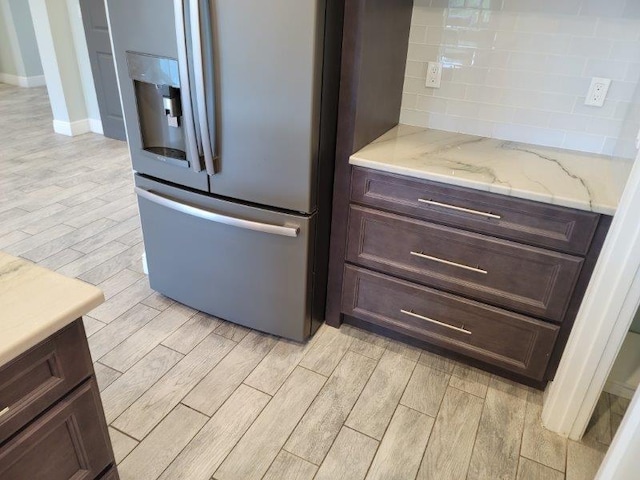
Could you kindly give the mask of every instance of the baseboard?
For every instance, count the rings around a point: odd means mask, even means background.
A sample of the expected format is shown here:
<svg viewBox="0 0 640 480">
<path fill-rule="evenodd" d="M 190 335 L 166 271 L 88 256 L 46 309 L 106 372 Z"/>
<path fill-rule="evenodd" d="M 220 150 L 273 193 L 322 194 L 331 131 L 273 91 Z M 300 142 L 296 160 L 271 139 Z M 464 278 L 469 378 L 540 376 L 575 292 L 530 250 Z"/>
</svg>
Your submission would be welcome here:
<svg viewBox="0 0 640 480">
<path fill-rule="evenodd" d="M 606 392 L 629 399 L 631 399 L 640 383 L 640 334 L 629 332 L 626 337 L 616 359 L 604 388 Z"/>
<path fill-rule="evenodd" d="M 63 135 L 72 136 L 80 135 L 86 133 L 91 132 L 91 127 L 89 119 L 83 119 L 78 121 L 72 122 L 68 122 L 57 120 L 53 120 L 53 128 L 55 132 Z"/>
<path fill-rule="evenodd" d="M 103 135 L 104 134 L 103 127 L 101 120 L 89 118 L 88 120 L 89 122 L 90 130 L 91 132 Z"/>
<path fill-rule="evenodd" d="M 617 396 L 630 400 L 632 399 L 636 391 L 636 387 L 625 383 L 614 381 L 608 380 L 605 385 L 604 391 Z"/>
<path fill-rule="evenodd" d="M 0 83 L 4 83 L 8 84 L 22 87 L 27 88 L 45 86 L 46 84 L 44 75 L 34 76 L 29 77 L 21 76 L 14 75 L 5 73 L 0 73 Z"/>
</svg>

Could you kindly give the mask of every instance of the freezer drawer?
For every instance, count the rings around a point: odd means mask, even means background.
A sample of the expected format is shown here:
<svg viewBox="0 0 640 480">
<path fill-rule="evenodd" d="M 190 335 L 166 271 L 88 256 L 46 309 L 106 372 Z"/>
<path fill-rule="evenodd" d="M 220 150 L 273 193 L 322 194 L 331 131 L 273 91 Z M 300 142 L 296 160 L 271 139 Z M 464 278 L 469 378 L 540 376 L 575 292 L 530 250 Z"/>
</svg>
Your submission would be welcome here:
<svg viewBox="0 0 640 480">
<path fill-rule="evenodd" d="M 165 295 L 191 307 L 232 322 L 301 342 L 311 334 L 311 301 L 313 289 L 312 257 L 315 234 L 315 217 L 295 216 L 218 199 L 166 185 L 137 175 L 136 183 L 151 287 Z"/>
</svg>

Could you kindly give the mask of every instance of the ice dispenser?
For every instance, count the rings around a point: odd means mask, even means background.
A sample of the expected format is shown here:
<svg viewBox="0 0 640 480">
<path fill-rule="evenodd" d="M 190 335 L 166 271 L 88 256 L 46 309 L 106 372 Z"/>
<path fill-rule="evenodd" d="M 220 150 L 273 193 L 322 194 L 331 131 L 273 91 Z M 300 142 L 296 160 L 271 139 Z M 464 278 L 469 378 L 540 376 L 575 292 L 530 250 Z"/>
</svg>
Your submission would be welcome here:
<svg viewBox="0 0 640 480">
<path fill-rule="evenodd" d="M 139 126 L 143 150 L 161 158 L 161 160 L 188 167 L 189 163 L 186 156 L 185 135 L 182 119 L 182 112 L 180 96 L 180 83 L 178 62 L 174 59 L 132 52 L 127 52 L 127 60 L 129 75 L 133 81 L 136 100 Z"/>
</svg>

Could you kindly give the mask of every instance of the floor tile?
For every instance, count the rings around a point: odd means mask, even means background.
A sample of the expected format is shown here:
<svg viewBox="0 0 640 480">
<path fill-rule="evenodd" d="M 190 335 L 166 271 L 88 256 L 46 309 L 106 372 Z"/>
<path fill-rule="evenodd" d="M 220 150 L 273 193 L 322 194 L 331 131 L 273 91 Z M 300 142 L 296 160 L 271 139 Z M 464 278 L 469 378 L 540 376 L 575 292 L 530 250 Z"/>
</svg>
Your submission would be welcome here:
<svg viewBox="0 0 640 480">
<path fill-rule="evenodd" d="M 100 392 L 104 390 L 122 375 L 122 373 L 101 364 L 96 362 L 94 364 L 94 368 Z"/>
<path fill-rule="evenodd" d="M 89 338 L 89 347 L 94 361 L 98 360 L 117 346 L 161 313 L 156 310 L 141 304 L 137 304 L 129 310 L 97 332 Z"/>
<path fill-rule="evenodd" d="M 321 463 L 339 432 L 344 422 L 376 366 L 376 361 L 353 352 L 348 352 L 342 359 L 292 434 L 285 446 L 286 450 L 317 465 Z"/>
<path fill-rule="evenodd" d="M 449 386 L 445 394 L 439 411 L 417 476 L 417 480 L 431 480 L 435 479 L 462 480 L 466 479 L 484 403 L 480 398 Z"/>
<path fill-rule="evenodd" d="M 276 341 L 274 337 L 252 331 L 215 367 L 201 381 L 184 399 L 182 403 L 210 416 L 217 410 L 269 352 L 274 346 Z M 218 335 L 217 330 L 213 333 Z"/>
<path fill-rule="evenodd" d="M 198 313 L 177 330 L 170 336 L 163 341 L 162 344 L 181 353 L 186 354 L 192 350 L 220 325 L 221 321 L 204 313 Z"/>
<path fill-rule="evenodd" d="M 270 395 L 274 395 L 300 361 L 306 352 L 307 348 L 307 344 L 303 344 L 282 339 L 279 339 L 273 348 L 245 380 L 244 383 Z"/>
<path fill-rule="evenodd" d="M 270 396 L 244 385 L 240 385 L 237 389 L 176 458 L 160 478 L 164 480 L 208 480 L 258 416 L 264 407 L 270 401 Z"/>
<path fill-rule="evenodd" d="M 516 480 L 564 480 L 564 473 L 557 471 L 528 459 L 521 456 Z"/>
<path fill-rule="evenodd" d="M 514 478 L 516 474 L 524 425 L 526 406 L 526 390 L 494 377 L 491 381 L 487 393 L 469 469 L 468 480 L 485 480 L 508 479 Z"/>
<path fill-rule="evenodd" d="M 89 316 L 85 316 L 82 318 L 85 331 L 87 337 L 89 337 L 97 332 L 106 326 L 106 324 L 95 319 Z"/>
<path fill-rule="evenodd" d="M 317 466 L 287 452 L 282 450 L 278 455 L 263 478 L 263 480 L 312 480 L 317 470 Z"/>
<path fill-rule="evenodd" d="M 318 471 L 315 480 L 364 480 L 371 463 L 378 447 L 377 441 L 365 435 L 344 426 L 338 435 L 327 456 Z"/>
<path fill-rule="evenodd" d="M 381 442 L 368 473 L 366 479 L 371 480 L 414 479 L 417 473 L 434 423 L 434 419 L 426 415 L 406 407 L 399 405 Z"/>
<path fill-rule="evenodd" d="M 235 347 L 235 343 L 218 335 L 211 334 L 174 366 L 125 411 L 121 414 L 113 424 L 118 429 L 139 440 L 145 437 L 162 419 L 166 414 L 174 408 L 197 383 Z"/>
<path fill-rule="evenodd" d="M 521 456 L 556 470 L 565 472 L 567 445 L 567 440 L 544 428 L 541 421 L 542 403 L 542 392 L 532 391 L 528 395 L 524 430 L 523 434 L 521 450 Z"/>
<path fill-rule="evenodd" d="M 433 369 L 439 370 L 449 374 L 452 374 L 455 369 L 457 362 L 442 356 L 437 355 L 433 353 L 423 350 L 419 358 L 418 362 L 423 365 L 424 365 Z"/>
<path fill-rule="evenodd" d="M 162 346 L 158 346 L 148 354 L 137 364 L 101 392 L 106 419 L 108 423 L 112 422 L 179 361 L 184 356 Z"/>
<path fill-rule="evenodd" d="M 262 478 L 276 457 L 292 431 L 325 382 L 326 378 L 309 370 L 297 368 L 269 403 L 219 468 L 215 474 L 216 478 L 220 480 L 258 480 Z"/>
<path fill-rule="evenodd" d="M 135 332 L 107 354 L 101 358 L 101 363 L 122 372 L 126 371 L 196 314 L 196 312 L 190 308 L 180 304 L 176 304 L 155 317 L 140 329 Z"/>
<path fill-rule="evenodd" d="M 116 464 L 121 463 L 126 456 L 137 446 L 139 442 L 109 426 L 108 430 L 114 452 Z"/>
<path fill-rule="evenodd" d="M 444 372 L 427 367 L 421 364 L 417 364 L 409 382 L 401 399 L 400 403 L 413 409 L 435 418 L 438 413 L 442 399 L 448 386 L 451 376 Z"/>
<path fill-rule="evenodd" d="M 142 300 L 147 297 L 153 292 L 151 289 L 147 278 L 145 276 L 129 287 L 123 290 L 89 313 L 90 315 L 98 320 L 108 323 L 114 320 L 137 304 Z"/>
<path fill-rule="evenodd" d="M 401 397 L 412 373 L 416 363 L 398 354 L 387 351 L 380 360 L 347 420 L 345 425 L 353 429 L 379 440 L 381 439 Z"/>
<path fill-rule="evenodd" d="M 594 446 L 569 440 L 568 445 L 567 457 L 566 480 L 593 480 L 604 458 L 607 448 L 604 444 L 599 444 Z"/>
<path fill-rule="evenodd" d="M 454 369 L 450 381 L 450 385 L 461 390 L 483 398 L 486 396 L 488 385 L 491 375 L 488 373 L 470 366 L 458 363 Z"/>
<path fill-rule="evenodd" d="M 165 470 L 208 420 L 206 416 L 179 404 L 158 426 L 155 430 L 138 445 L 124 460 L 118 467 L 118 470 L 121 480 L 155 480 Z"/>
<path fill-rule="evenodd" d="M 351 337 L 332 327 L 322 329 L 314 343 L 300 363 L 301 366 L 321 374 L 328 377 L 336 367 L 342 357 L 350 347 L 352 341 Z"/>
</svg>

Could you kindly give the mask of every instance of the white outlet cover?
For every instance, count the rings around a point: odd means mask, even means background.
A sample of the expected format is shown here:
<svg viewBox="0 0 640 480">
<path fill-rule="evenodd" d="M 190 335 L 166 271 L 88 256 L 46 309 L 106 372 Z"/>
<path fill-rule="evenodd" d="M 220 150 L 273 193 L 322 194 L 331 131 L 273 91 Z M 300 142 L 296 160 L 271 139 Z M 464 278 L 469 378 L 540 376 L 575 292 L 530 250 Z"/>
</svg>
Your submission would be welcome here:
<svg viewBox="0 0 640 480">
<path fill-rule="evenodd" d="M 611 84 L 611 79 L 607 78 L 593 77 L 585 101 L 585 105 L 599 107 L 603 107 Z"/>
<path fill-rule="evenodd" d="M 440 88 L 441 84 L 442 70 L 442 64 L 438 62 L 428 62 L 426 79 L 425 86 L 431 88 Z"/>
</svg>

